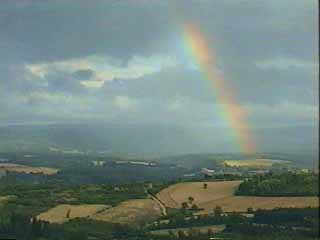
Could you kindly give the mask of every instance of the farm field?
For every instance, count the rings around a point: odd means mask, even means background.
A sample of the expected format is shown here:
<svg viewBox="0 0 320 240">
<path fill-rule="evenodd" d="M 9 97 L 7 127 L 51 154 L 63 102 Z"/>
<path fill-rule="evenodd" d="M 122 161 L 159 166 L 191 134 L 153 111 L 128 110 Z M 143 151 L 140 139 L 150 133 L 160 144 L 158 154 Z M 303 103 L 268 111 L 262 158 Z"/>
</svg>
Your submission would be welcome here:
<svg viewBox="0 0 320 240">
<path fill-rule="evenodd" d="M 58 171 L 59 170 L 54 168 L 40 167 L 34 167 L 23 165 L 7 163 L 0 163 L 0 169 L 8 171 L 15 172 L 31 174 L 37 174 L 52 175 L 56 174 Z"/>
<path fill-rule="evenodd" d="M 112 206 L 106 205 L 87 204 L 79 205 L 74 205 L 62 204 L 52 208 L 45 212 L 40 214 L 36 217 L 39 220 L 48 221 L 46 222 L 55 223 L 63 223 L 71 219 L 76 218 L 83 218 L 88 217 L 100 211 L 102 211 L 111 207 Z"/>
<path fill-rule="evenodd" d="M 173 185 L 161 191 L 157 196 L 168 208 L 181 208 L 181 204 L 188 201 L 189 196 L 194 197 L 194 202 L 198 207 L 203 209 L 199 214 L 204 214 L 212 212 L 215 207 L 218 206 L 222 207 L 223 211 L 228 212 L 245 212 L 250 206 L 254 209 L 271 209 L 279 207 L 293 207 L 297 208 L 308 207 L 319 207 L 318 197 L 260 197 L 234 196 L 234 192 L 241 182 L 242 181 L 225 181 L 223 182 L 208 182 L 207 189 L 203 189 L 203 182 L 183 183 Z"/>
<path fill-rule="evenodd" d="M 319 201 L 317 197 L 262 197 L 240 196 L 230 196 L 225 198 L 224 198 L 205 203 L 199 205 L 199 207 L 205 209 L 199 213 L 204 214 L 211 213 L 216 206 L 222 207 L 223 211 L 228 212 L 245 212 L 250 206 L 253 210 L 257 210 L 258 208 L 263 209 L 286 208 L 294 208 L 315 207 L 319 207 Z"/>
<path fill-rule="evenodd" d="M 218 233 L 222 232 L 225 228 L 227 226 L 223 225 L 212 225 L 210 226 L 197 227 L 187 228 L 181 228 L 169 229 L 165 229 L 152 231 L 148 232 L 153 235 L 160 236 L 165 236 L 170 235 L 170 231 L 171 232 L 175 235 L 178 236 L 178 232 L 181 231 L 183 231 L 187 236 L 190 231 L 195 232 L 201 232 L 199 233 L 204 234 L 208 233 L 209 229 L 212 233 Z"/>
<path fill-rule="evenodd" d="M 223 161 L 223 163 L 225 166 L 232 167 L 238 167 L 265 168 L 269 168 L 273 166 L 275 164 L 290 164 L 290 161 L 279 160 L 267 159 L 253 159 L 251 160 L 227 160 Z"/>
<path fill-rule="evenodd" d="M 157 217 L 161 216 L 161 209 L 159 204 L 151 199 L 138 199 L 136 200 L 131 200 L 125 201 L 121 203 L 117 206 L 109 209 L 104 210 L 92 215 L 91 218 L 97 220 L 115 223 L 126 224 L 137 224 L 141 222 L 151 221 L 156 219 Z"/>
<path fill-rule="evenodd" d="M 207 182 L 207 189 L 204 189 L 203 182 L 199 182 L 179 183 L 168 187 L 156 195 L 167 207 L 172 208 L 180 208 L 182 203 L 187 201 L 190 196 L 194 198 L 194 203 L 198 205 L 202 204 L 216 200 L 221 199 L 232 196 L 237 187 L 240 185 L 241 181 L 225 181 L 221 182 Z"/>
</svg>

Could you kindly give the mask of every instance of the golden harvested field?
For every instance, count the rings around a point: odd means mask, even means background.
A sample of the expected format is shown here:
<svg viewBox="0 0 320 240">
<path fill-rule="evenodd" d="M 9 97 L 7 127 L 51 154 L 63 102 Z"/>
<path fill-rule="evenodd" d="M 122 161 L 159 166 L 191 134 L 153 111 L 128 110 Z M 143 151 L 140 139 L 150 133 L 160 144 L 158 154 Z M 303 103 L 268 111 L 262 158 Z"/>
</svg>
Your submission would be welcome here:
<svg viewBox="0 0 320 240">
<path fill-rule="evenodd" d="M 262 168 L 269 168 L 273 166 L 275 164 L 288 164 L 291 162 L 282 160 L 263 159 L 253 159 L 251 160 L 227 160 L 223 161 L 223 164 L 229 167 L 243 167 Z"/>
<path fill-rule="evenodd" d="M 37 173 L 47 175 L 53 175 L 57 173 L 58 171 L 58 169 L 43 167 L 34 167 L 23 165 L 7 163 L 0 163 L 0 169 L 1 169 L 13 172 L 18 172 L 30 174 L 33 173 Z"/>
<path fill-rule="evenodd" d="M 62 204 L 50 209 L 47 211 L 38 215 L 36 219 L 47 221 L 51 223 L 63 223 L 71 219 L 76 218 L 91 218 L 91 219 L 115 223 L 126 224 L 137 224 L 143 221 L 152 221 L 161 215 L 161 209 L 158 203 L 151 199 L 140 199 L 136 200 L 130 200 L 122 202 L 118 206 L 112 207 L 108 205 L 98 205 L 92 204 L 74 205 Z"/>
<path fill-rule="evenodd" d="M 272 209 L 278 207 L 309 207 L 307 206 L 316 207 L 320 206 L 317 197 L 256 197 L 234 196 L 234 192 L 241 182 L 242 181 L 225 181 L 223 182 L 208 182 L 208 187 L 204 190 L 202 182 L 182 183 L 171 186 L 157 194 L 157 196 L 167 207 L 174 208 L 181 208 L 182 202 L 187 202 L 189 196 L 194 197 L 194 203 L 200 208 L 205 209 L 199 213 L 205 214 L 212 212 L 216 206 L 221 206 L 224 212 L 242 212 L 247 211 L 247 208 L 251 207 L 254 209 L 260 208 L 265 209 Z"/>
<path fill-rule="evenodd" d="M 72 205 L 62 204 L 52 208 L 45 212 L 38 215 L 37 218 L 39 220 L 47 221 L 51 223 L 62 223 L 74 218 L 85 218 L 104 210 L 110 208 L 110 206 L 108 205 L 82 204 L 84 205 Z M 69 217 L 67 216 L 69 213 Z"/>
<path fill-rule="evenodd" d="M 213 225 L 209 226 L 198 227 L 188 228 L 181 228 L 169 229 L 165 229 L 152 231 L 148 232 L 153 235 L 160 236 L 166 236 L 170 234 L 170 232 L 173 232 L 174 235 L 178 236 L 178 232 L 181 231 L 183 231 L 187 236 L 189 233 L 190 232 L 199 232 L 203 234 L 209 233 L 208 232 L 208 230 L 211 230 L 212 233 L 218 233 L 222 232 L 225 228 L 227 226 L 223 225 Z"/>
<path fill-rule="evenodd" d="M 152 221 L 156 219 L 157 217 L 161 216 L 161 209 L 158 203 L 151 199 L 140 199 L 136 200 L 130 200 L 123 202 L 117 206 L 100 212 L 95 214 L 91 216 L 92 219 L 110 222 L 114 223 L 127 224 L 137 224 L 141 222 Z"/>
<path fill-rule="evenodd" d="M 220 182 L 207 182 L 207 189 L 203 189 L 203 182 L 178 183 L 178 184 L 170 186 L 157 194 L 157 197 L 165 203 L 166 207 L 173 208 L 180 208 L 182 203 L 187 201 L 190 196 L 194 198 L 194 203 L 198 205 L 208 202 L 220 199 L 230 196 L 232 196 L 234 192 L 241 182 L 242 181 L 222 181 Z"/>
<path fill-rule="evenodd" d="M 222 207 L 223 211 L 228 212 L 245 212 L 250 206 L 255 210 L 259 208 L 262 209 L 272 209 L 281 207 L 284 208 L 292 208 L 315 207 L 319 207 L 319 201 L 317 197 L 268 197 L 234 196 L 230 196 L 225 198 L 224 198 L 202 204 L 199 205 L 199 207 L 204 208 L 204 211 L 199 212 L 204 214 L 212 212 L 215 207 L 218 206 Z"/>
</svg>

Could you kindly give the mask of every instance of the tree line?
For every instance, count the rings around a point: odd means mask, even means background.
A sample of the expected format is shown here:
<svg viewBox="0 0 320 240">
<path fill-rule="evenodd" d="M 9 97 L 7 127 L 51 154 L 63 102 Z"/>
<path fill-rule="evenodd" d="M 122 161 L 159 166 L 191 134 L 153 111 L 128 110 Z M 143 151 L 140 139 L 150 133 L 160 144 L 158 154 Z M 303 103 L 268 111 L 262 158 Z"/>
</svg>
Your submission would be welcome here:
<svg viewBox="0 0 320 240">
<path fill-rule="evenodd" d="M 236 190 L 236 195 L 251 196 L 265 196 L 272 197 L 289 196 L 287 197 L 296 196 L 319 196 L 319 175 L 312 173 L 287 173 L 277 174 L 271 173 L 263 175 L 257 175 L 250 179 L 248 179 L 241 183 L 237 191 Z"/>
</svg>

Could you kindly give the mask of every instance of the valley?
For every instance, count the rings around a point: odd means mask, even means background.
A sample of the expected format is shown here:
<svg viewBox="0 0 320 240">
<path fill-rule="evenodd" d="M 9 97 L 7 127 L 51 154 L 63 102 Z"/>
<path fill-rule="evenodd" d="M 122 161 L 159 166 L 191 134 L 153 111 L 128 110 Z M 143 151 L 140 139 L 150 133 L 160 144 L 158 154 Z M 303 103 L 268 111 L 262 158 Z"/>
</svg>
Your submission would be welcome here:
<svg viewBox="0 0 320 240">
<path fill-rule="evenodd" d="M 0 213 L 13 221 L 29 221 L 34 227 L 43 224 L 48 227 L 42 231 L 54 230 L 55 234 L 67 232 L 71 229 L 86 229 L 89 238 L 116 233 L 112 229 L 122 232 L 124 239 L 127 233 L 135 235 L 138 230 L 145 239 L 153 238 L 158 239 L 174 236 L 179 239 L 183 236 L 204 236 L 208 234 L 216 236 L 226 236 L 236 227 L 229 228 L 231 223 L 242 229 L 244 223 L 252 224 L 251 229 L 256 228 L 256 219 L 263 210 L 265 214 L 278 214 L 277 211 L 287 211 L 288 216 L 295 215 L 297 211 L 312 215 L 319 207 L 319 199 L 315 190 L 318 172 L 300 167 L 290 160 L 274 160 L 278 155 L 269 154 L 270 158 L 260 158 L 254 155 L 249 159 L 244 156 L 233 154 L 175 156 L 164 159 L 150 159 L 128 158 L 90 153 L 55 151 L 48 149 L 48 151 L 11 153 L 7 152 L 0 153 L 1 160 L 0 167 L 3 172 L 0 178 Z M 0 233 L 5 220 L 0 218 Z M 275 184 L 282 184 L 283 188 L 277 188 Z M 5 215 L 14 210 L 15 215 Z M 300 225 L 308 224 L 298 219 Z M 315 229 L 308 225 L 308 231 Z M 182 164 L 185 157 L 186 165 Z"/>
</svg>

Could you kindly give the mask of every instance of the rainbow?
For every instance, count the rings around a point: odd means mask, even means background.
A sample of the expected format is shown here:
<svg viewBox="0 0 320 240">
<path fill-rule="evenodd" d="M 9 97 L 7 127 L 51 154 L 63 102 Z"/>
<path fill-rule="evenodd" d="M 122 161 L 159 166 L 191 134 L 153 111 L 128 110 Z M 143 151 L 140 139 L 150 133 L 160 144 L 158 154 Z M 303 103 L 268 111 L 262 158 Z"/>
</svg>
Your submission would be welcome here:
<svg viewBox="0 0 320 240">
<path fill-rule="evenodd" d="M 211 83 L 214 95 L 220 107 L 219 111 L 230 127 L 233 131 L 242 152 L 249 155 L 256 152 L 255 142 L 252 135 L 246 120 L 246 111 L 237 103 L 234 91 L 227 84 L 221 72 L 217 69 L 215 59 L 216 55 L 212 49 L 210 49 L 207 41 L 204 35 L 197 26 L 190 24 L 182 24 L 183 34 L 183 38 L 187 46 L 187 48 L 198 67 L 204 75 L 207 80 Z"/>
</svg>

